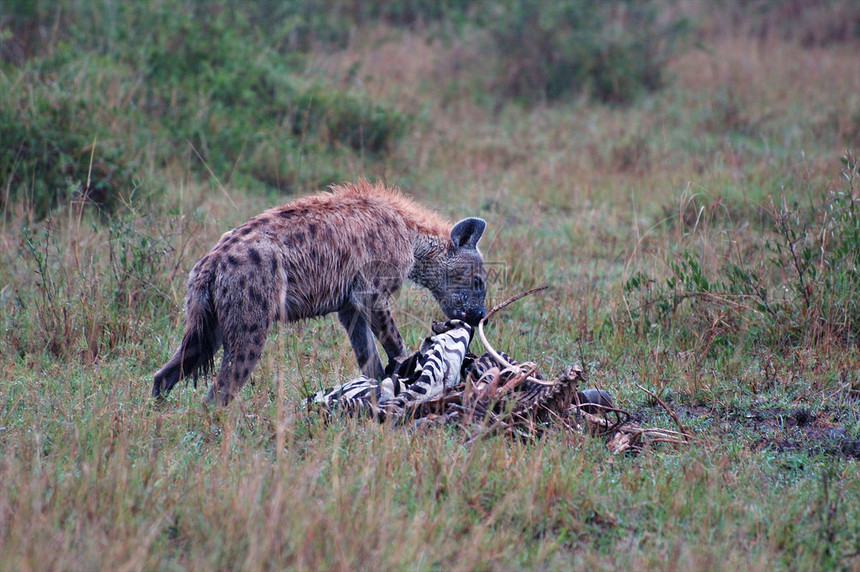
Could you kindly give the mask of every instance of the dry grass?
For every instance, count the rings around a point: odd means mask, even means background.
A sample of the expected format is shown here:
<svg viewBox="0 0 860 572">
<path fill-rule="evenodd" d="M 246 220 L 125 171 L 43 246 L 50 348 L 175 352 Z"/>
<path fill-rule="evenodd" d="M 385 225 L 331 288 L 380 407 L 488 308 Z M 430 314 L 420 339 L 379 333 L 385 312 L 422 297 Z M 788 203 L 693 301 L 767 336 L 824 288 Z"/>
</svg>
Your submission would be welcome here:
<svg viewBox="0 0 860 572">
<path fill-rule="evenodd" d="M 773 39 L 706 37 L 706 46 L 674 60 L 675 86 L 628 108 L 609 108 L 581 101 L 550 107 L 487 106 L 480 99 L 480 38 L 427 41 L 422 33 L 379 29 L 339 54 L 320 59 L 318 68 L 332 81 L 355 84 L 417 118 L 392 159 L 367 177 L 381 176 L 452 217 L 479 214 L 490 223 L 482 249 L 503 271 L 490 290 L 491 303 L 543 282 L 552 285 L 548 293 L 523 300 L 493 321 L 491 336 L 497 346 L 552 373 L 575 361 L 642 421 L 672 427 L 672 421 L 635 386 L 648 387 L 674 406 L 699 442 L 695 448 L 657 448 L 637 457 L 613 458 L 599 440 L 558 431 L 533 444 L 496 437 L 465 446 L 463 436 L 447 429 L 411 430 L 341 419 L 327 425 L 303 409 L 301 395 L 356 373 L 348 343 L 332 318 L 280 327 L 238 403 L 211 413 L 198 405 L 204 390 L 178 387 L 166 407 L 155 410 L 148 398 L 152 375 L 178 340 L 185 273 L 223 232 L 272 202 L 229 184 L 202 184 L 189 174 L 190 155 L 145 167 L 175 191 L 151 209 L 134 203 L 113 218 L 112 232 L 93 213 L 70 208 L 49 222 L 33 223 L 22 205 L 10 205 L 0 229 L 0 318 L 6 331 L 0 341 L 0 568 L 21 570 L 90 569 L 572 569 L 850 569 L 858 567 L 858 471 L 839 444 L 858 438 L 859 351 L 836 341 L 777 349 L 746 342 L 744 324 L 727 322 L 720 331 L 733 341 L 718 348 L 706 328 L 685 337 L 668 328 L 642 332 L 630 320 L 632 302 L 622 287 L 637 271 L 665 279 L 668 259 L 685 248 L 698 252 L 707 271 L 717 275 L 728 255 L 761 262 L 768 195 L 802 203 L 823 189 L 837 189 L 840 153 L 860 147 L 860 88 L 855 47 L 806 48 Z M 409 345 L 415 346 L 438 311 L 413 288 L 399 296 L 396 315 Z M 816 431 L 842 428 L 847 438 L 793 446 L 807 434 L 784 420 L 799 407 L 814 412 Z M 123 86 L 107 86 L 110 99 L 122 102 Z M 20 229 L 30 228 L 31 247 Z"/>
</svg>

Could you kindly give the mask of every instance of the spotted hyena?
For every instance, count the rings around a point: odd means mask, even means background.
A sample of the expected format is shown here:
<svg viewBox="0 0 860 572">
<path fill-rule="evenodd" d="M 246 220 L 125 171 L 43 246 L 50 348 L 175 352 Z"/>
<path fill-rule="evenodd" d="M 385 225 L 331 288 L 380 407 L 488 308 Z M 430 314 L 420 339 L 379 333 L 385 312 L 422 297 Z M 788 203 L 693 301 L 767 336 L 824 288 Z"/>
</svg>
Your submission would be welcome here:
<svg viewBox="0 0 860 572">
<path fill-rule="evenodd" d="M 372 336 L 378 338 L 390 361 L 405 354 L 405 345 L 391 315 L 390 298 L 406 278 L 429 290 L 449 319 L 462 319 L 474 325 L 485 315 L 485 269 L 477 244 L 486 226 L 483 220 L 469 217 L 453 225 L 385 185 L 361 181 L 332 187 L 330 192 L 309 196 L 266 211 L 223 235 L 213 249 L 195 264 L 188 279 L 185 303 L 186 320 L 182 342 L 173 357 L 155 374 L 152 395 L 162 399 L 183 376 L 205 374 L 213 368 L 215 352 L 223 345 L 221 368 L 205 400 L 226 405 L 238 393 L 258 361 L 273 322 L 293 321 L 335 313 L 347 332 L 362 374 L 380 379 L 385 373 Z"/>
</svg>

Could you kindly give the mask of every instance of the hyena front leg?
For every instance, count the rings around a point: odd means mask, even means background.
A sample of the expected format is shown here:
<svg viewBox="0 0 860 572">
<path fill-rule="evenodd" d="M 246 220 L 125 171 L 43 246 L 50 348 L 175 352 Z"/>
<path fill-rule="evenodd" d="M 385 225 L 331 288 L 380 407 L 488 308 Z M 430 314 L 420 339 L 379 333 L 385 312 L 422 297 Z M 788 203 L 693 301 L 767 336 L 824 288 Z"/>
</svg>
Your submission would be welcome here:
<svg viewBox="0 0 860 572">
<path fill-rule="evenodd" d="M 360 311 L 350 301 L 338 313 L 338 318 L 348 335 L 357 361 L 363 375 L 375 379 L 383 379 L 384 371 L 377 349 L 373 340 L 373 335 L 367 321 Z"/>
<path fill-rule="evenodd" d="M 370 327 L 373 333 L 382 345 L 388 357 L 389 363 L 398 358 L 405 356 L 406 352 L 405 344 L 399 331 L 393 319 L 390 306 L 390 301 L 387 297 L 372 306 L 370 310 Z"/>
<path fill-rule="evenodd" d="M 205 399 L 207 403 L 225 406 L 238 394 L 259 360 L 268 334 L 270 325 L 267 318 L 259 322 L 254 320 L 254 313 L 247 313 L 243 317 L 239 311 L 233 314 L 240 314 L 242 322 L 236 323 L 230 323 L 229 335 L 226 331 L 223 337 L 223 352 L 221 368 L 218 374 L 216 382 L 212 385 Z"/>
</svg>

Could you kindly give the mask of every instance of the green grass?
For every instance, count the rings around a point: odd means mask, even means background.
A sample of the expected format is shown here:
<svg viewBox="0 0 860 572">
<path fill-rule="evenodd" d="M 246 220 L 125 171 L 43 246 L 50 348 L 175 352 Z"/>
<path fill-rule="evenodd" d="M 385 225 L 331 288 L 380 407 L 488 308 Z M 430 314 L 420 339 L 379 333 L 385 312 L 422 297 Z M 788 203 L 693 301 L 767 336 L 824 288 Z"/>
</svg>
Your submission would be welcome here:
<svg viewBox="0 0 860 572">
<path fill-rule="evenodd" d="M 377 24 L 359 18 L 351 39 L 326 43 L 343 22 L 302 16 L 300 30 L 318 39 L 292 48 L 267 40 L 281 32 L 242 23 L 219 38 L 221 70 L 144 80 L 149 59 L 185 29 L 188 50 L 206 38 L 167 1 L 150 16 L 162 29 L 121 36 L 134 11 L 94 12 L 114 24 L 109 35 L 81 39 L 85 28 L 59 26 L 43 52 L 26 42 L 29 12 L 0 14 L 1 92 L 19 113 L 0 116 L 2 135 L 42 143 L 32 155 L 0 153 L 0 332 L 0 569 L 457 569 L 659 569 L 776 570 L 855 569 L 860 565 L 858 442 L 860 385 L 857 174 L 848 158 L 860 151 L 860 78 L 856 73 L 857 40 L 830 40 L 825 10 L 790 34 L 725 37 L 729 13 L 702 7 L 690 16 L 703 45 L 666 63 L 667 86 L 620 108 L 582 98 L 529 106 L 500 97 L 488 72 L 499 63 L 481 32 L 465 25 L 438 36 L 438 26 Z M 450 217 L 481 216 L 489 222 L 481 250 L 494 269 L 488 304 L 545 282 L 552 288 L 500 311 L 487 331 L 494 345 L 552 375 L 574 361 L 642 425 L 673 428 L 673 420 L 636 385 L 658 392 L 697 439 L 687 447 L 656 446 L 635 456 L 611 456 L 600 438 L 554 430 L 534 442 L 498 435 L 466 444 L 468 435 L 454 428 L 387 427 L 358 419 L 325 420 L 305 410 L 303 395 L 357 374 L 349 343 L 332 317 L 279 327 L 237 403 L 213 412 L 200 406 L 207 387 L 178 386 L 161 409 L 148 399 L 153 376 L 179 342 L 186 273 L 225 231 L 271 205 L 337 178 L 381 177 Z M 416 347 L 440 311 L 416 288 L 403 288 L 394 314 L 409 346 Z M 392 130 L 380 147 L 351 138 L 341 119 Z M 329 96 L 298 132 L 286 120 L 291 104 Z M 235 95 L 266 105 L 271 114 L 253 112 L 230 103 Z M 103 196 L 83 193 L 91 158 Z M 99 4 L 69 4 L 63 18 Z M 834 2 L 842 19 L 853 5 Z M 255 81 L 273 88 L 255 95 Z"/>
</svg>

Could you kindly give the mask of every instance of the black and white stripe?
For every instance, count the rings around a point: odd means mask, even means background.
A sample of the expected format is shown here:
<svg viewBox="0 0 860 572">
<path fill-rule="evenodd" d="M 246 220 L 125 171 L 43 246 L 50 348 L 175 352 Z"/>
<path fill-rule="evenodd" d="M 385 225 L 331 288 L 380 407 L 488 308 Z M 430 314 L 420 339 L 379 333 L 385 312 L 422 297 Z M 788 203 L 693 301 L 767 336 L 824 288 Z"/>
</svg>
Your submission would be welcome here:
<svg viewBox="0 0 860 572">
<path fill-rule="evenodd" d="M 308 403 L 326 410 L 368 414 L 381 420 L 393 415 L 402 418 L 407 408 L 413 409 L 442 395 L 446 389 L 460 384 L 461 370 L 473 332 L 468 324 L 460 320 L 450 320 L 441 324 L 434 324 L 433 329 L 434 334 L 424 340 L 418 352 L 401 364 L 391 376 L 379 381 L 362 376 L 330 389 L 320 391 L 308 398 Z"/>
</svg>

